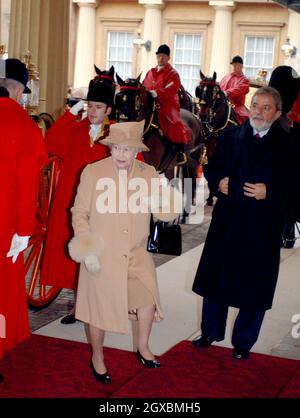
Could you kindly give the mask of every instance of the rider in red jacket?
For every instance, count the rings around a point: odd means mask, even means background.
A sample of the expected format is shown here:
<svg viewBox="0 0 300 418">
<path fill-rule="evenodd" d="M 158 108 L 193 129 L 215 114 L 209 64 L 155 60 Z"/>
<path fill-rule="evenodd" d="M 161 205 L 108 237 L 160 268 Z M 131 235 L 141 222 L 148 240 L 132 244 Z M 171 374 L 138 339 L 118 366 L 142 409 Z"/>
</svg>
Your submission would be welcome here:
<svg viewBox="0 0 300 418">
<path fill-rule="evenodd" d="M 243 60 L 240 56 L 236 56 L 232 59 L 231 63 L 233 67 L 233 71 L 231 74 L 224 76 L 220 82 L 220 86 L 223 91 L 226 95 L 228 99 L 234 106 L 234 110 L 237 116 L 239 124 L 241 124 L 246 121 L 249 117 L 249 112 L 245 105 L 246 96 L 249 91 L 249 79 L 244 75 L 243 70 Z"/>
<path fill-rule="evenodd" d="M 175 69 L 169 64 L 170 56 L 170 48 L 164 44 L 159 47 L 156 53 L 157 57 L 157 66 L 148 71 L 144 80 L 143 83 L 146 89 L 150 91 L 152 96 L 157 99 L 160 106 L 158 114 L 159 122 L 164 135 L 175 144 L 178 151 L 176 161 L 178 165 L 186 163 L 186 157 L 184 153 L 184 144 L 187 144 L 191 138 L 189 129 L 182 121 L 180 117 L 180 109 L 178 93 L 181 84 L 179 75 Z"/>
</svg>

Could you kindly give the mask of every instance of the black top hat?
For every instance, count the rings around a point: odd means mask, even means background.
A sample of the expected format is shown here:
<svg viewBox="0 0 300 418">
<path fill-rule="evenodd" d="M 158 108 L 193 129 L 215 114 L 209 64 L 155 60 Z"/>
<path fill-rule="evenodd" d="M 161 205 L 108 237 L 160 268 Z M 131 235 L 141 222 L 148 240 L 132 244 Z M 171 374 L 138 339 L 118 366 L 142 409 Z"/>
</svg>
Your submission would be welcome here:
<svg viewBox="0 0 300 418">
<path fill-rule="evenodd" d="M 243 60 L 241 56 L 237 55 L 238 56 L 234 56 L 231 61 L 230 64 L 237 63 L 243 64 Z"/>
<path fill-rule="evenodd" d="M 98 82 L 94 83 L 90 83 L 89 92 L 88 90 L 87 99 L 89 101 L 91 101 L 104 103 L 112 107 L 114 103 L 114 98 L 113 89 L 105 84 L 101 82 Z"/>
<path fill-rule="evenodd" d="M 164 54 L 170 56 L 170 49 L 167 44 L 162 44 L 162 46 L 161 44 L 156 52 L 156 54 Z"/>
<path fill-rule="evenodd" d="M 17 59 L 11 58 L 5 60 L 5 78 L 14 80 L 19 82 L 24 85 L 25 88 L 23 93 L 31 93 L 31 90 L 27 87 L 28 77 L 28 71 L 24 63 Z"/>
</svg>

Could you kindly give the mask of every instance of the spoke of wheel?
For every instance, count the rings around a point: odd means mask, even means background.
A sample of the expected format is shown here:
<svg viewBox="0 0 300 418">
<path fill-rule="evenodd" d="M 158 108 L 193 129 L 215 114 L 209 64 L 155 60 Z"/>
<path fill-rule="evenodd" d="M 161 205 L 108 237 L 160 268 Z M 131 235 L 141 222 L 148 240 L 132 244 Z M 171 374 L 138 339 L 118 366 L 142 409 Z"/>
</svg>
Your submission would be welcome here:
<svg viewBox="0 0 300 418">
<path fill-rule="evenodd" d="M 41 243 L 41 241 L 42 241 L 40 237 L 38 237 L 29 245 L 33 248 L 30 249 L 30 252 L 26 259 L 25 264 L 25 274 L 27 275 L 28 272 L 30 267 L 36 256 L 37 255 L 38 247 Z"/>
<path fill-rule="evenodd" d="M 30 285 L 28 293 L 29 296 L 33 296 L 35 287 L 36 287 L 37 282 L 39 275 L 39 270 L 41 259 L 42 252 L 43 248 L 43 243 L 41 243 L 40 245 L 39 243 L 39 247 L 37 250 L 37 254 L 35 262 L 34 267 L 31 278 Z"/>
</svg>

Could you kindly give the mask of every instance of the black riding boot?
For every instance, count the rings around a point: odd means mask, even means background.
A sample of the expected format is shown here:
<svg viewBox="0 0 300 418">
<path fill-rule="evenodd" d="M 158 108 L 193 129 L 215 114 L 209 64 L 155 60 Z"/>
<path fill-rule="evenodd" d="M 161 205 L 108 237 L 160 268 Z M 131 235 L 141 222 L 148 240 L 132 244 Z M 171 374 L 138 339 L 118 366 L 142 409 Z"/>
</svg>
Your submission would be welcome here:
<svg viewBox="0 0 300 418">
<path fill-rule="evenodd" d="M 187 161 L 187 159 L 184 148 L 184 144 L 182 143 L 174 143 L 175 148 L 177 153 L 176 156 L 176 165 L 184 165 Z"/>
</svg>

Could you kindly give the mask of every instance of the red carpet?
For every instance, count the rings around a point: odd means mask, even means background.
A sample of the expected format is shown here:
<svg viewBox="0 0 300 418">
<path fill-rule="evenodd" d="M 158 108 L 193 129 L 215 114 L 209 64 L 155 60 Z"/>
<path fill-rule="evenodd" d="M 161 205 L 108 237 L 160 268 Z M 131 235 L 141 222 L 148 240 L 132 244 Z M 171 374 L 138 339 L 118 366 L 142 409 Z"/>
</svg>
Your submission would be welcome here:
<svg viewBox="0 0 300 418">
<path fill-rule="evenodd" d="M 230 349 L 218 347 L 200 350 L 192 346 L 191 342 L 185 341 L 178 344 L 161 357 L 162 368 L 153 370 L 144 368 L 133 353 L 110 348 L 105 349 L 106 362 L 113 380 L 107 385 L 96 382 L 89 367 L 90 352 L 87 344 L 33 335 L 32 337 L 7 354 L 2 364 L 6 382 L 0 386 L 0 397 L 43 397 L 48 398 L 52 397 L 129 398 L 231 398 L 251 398 L 300 397 L 300 362 L 266 355 L 252 353 L 248 361 L 240 361 L 232 359 Z"/>
<path fill-rule="evenodd" d="M 106 363 L 113 378 L 111 384 L 103 385 L 95 380 L 89 366 L 90 354 L 89 345 L 82 343 L 72 342 L 54 338 L 32 335 L 30 339 L 19 345 L 13 350 L 7 353 L 4 359 L 2 368 L 5 378 L 4 384 L 0 385 L 0 397 L 16 397 L 20 398 L 31 397 L 78 397 L 105 398 L 110 396 L 112 392 L 125 384 L 131 378 L 143 370 L 143 366 L 138 361 L 133 354 L 127 351 L 108 348 L 105 352 Z"/>
<path fill-rule="evenodd" d="M 294 375 L 289 382 L 280 395 L 281 398 L 300 398 L 300 368 L 299 366 Z"/>
<path fill-rule="evenodd" d="M 138 397 L 148 396 L 152 398 L 159 397 L 175 398 L 179 397 L 188 398 L 228 398 L 232 397 L 245 398 L 271 398 L 278 397 L 298 368 L 300 374 L 300 362 L 266 355 L 252 353 L 248 361 L 240 361 L 231 358 L 232 349 L 212 346 L 208 349 L 200 350 L 192 346 L 190 342 L 182 341 L 161 357 L 162 368 L 158 370 L 145 370 L 113 394 L 113 397 L 128 397 L 133 393 Z"/>
</svg>

